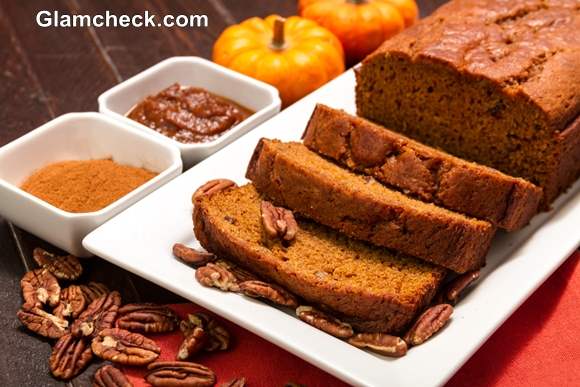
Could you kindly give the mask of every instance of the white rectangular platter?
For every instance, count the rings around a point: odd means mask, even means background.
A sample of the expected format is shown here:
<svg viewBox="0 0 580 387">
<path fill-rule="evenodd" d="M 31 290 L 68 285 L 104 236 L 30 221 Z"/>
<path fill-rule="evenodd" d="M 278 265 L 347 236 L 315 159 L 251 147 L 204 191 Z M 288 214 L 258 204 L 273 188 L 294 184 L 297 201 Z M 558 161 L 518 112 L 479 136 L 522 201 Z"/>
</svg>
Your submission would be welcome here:
<svg viewBox="0 0 580 387">
<path fill-rule="evenodd" d="M 378 356 L 353 347 L 302 322 L 291 315 L 267 305 L 239 295 L 202 287 L 194 280 L 194 270 L 181 263 L 172 256 L 171 247 L 176 241 L 196 246 L 192 230 L 192 212 L 191 195 L 198 186 L 213 178 L 228 178 L 243 184 L 246 167 L 257 141 L 262 137 L 299 140 L 316 101 L 354 113 L 354 73 L 349 71 L 194 167 L 91 233 L 84 241 L 84 246 L 93 253 L 117 265 L 213 311 L 353 385 L 376 386 L 432 386 L 444 384 L 456 371 L 519 306 L 574 250 L 580 242 L 580 182 L 558 200 L 553 211 L 537 216 L 531 225 L 516 233 L 496 235 L 480 282 L 457 307 L 449 326 L 422 346 L 414 348 L 404 358 L 394 359 Z"/>
</svg>

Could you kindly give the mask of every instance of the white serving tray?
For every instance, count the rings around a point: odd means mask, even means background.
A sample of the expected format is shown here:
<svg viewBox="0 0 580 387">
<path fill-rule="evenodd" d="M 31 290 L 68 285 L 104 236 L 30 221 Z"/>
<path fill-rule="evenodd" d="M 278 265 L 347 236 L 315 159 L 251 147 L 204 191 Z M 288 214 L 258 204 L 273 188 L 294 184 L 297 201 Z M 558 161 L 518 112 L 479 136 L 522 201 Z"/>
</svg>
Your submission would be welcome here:
<svg viewBox="0 0 580 387">
<path fill-rule="evenodd" d="M 194 270 L 181 263 L 172 256 L 171 247 L 176 241 L 196 246 L 192 230 L 191 195 L 198 186 L 212 178 L 229 178 L 243 184 L 246 167 L 257 141 L 262 137 L 296 140 L 300 138 L 316 101 L 354 113 L 354 73 L 349 71 L 215 154 L 100 227 L 85 238 L 83 246 L 97 255 L 223 316 L 351 384 L 369 386 L 433 386 L 443 384 L 575 249 L 580 243 L 580 182 L 558 200 L 553 211 L 537 216 L 529 226 L 518 232 L 509 234 L 501 233 L 496 236 L 480 281 L 458 306 L 448 327 L 423 345 L 410 350 L 406 357 L 396 359 L 382 357 L 353 347 L 302 322 L 291 315 L 260 302 L 239 295 L 202 287 L 194 280 Z"/>
</svg>

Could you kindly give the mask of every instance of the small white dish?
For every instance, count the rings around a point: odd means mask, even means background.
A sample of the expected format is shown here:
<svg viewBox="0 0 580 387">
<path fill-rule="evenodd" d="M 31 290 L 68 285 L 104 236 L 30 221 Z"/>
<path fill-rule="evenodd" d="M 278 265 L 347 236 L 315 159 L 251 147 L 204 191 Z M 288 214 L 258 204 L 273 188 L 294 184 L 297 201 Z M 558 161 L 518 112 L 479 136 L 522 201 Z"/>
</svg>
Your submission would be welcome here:
<svg viewBox="0 0 580 387">
<path fill-rule="evenodd" d="M 177 82 L 183 86 L 190 86 L 203 88 L 213 93 L 231 100 L 255 112 L 245 120 L 232 128 L 215 140 L 205 143 L 186 144 L 170 139 L 180 150 L 185 168 L 187 168 L 207 157 L 276 114 L 280 111 L 281 103 L 277 89 L 267 84 L 231 70 L 199 57 L 173 57 L 165 60 L 130 78 L 101 94 L 98 99 L 99 111 L 114 118 L 141 129 L 158 137 L 168 139 L 164 135 L 126 117 L 127 113 L 137 104 L 149 95 L 153 95 Z"/>
<path fill-rule="evenodd" d="M 69 113 L 56 118 L 16 140 L 0 148 L 0 214 L 18 226 L 70 253 L 79 256 L 88 256 L 93 255 L 82 247 L 82 239 L 91 231 L 181 173 L 182 165 L 178 149 L 169 143 L 147 135 L 138 130 L 99 113 Z M 157 176 L 103 209 L 89 213 L 72 213 L 64 211 L 18 188 L 22 182 L 36 170 L 54 162 L 70 160 L 103 159 L 110 158 L 121 164 L 144 168 L 157 173 Z"/>
</svg>

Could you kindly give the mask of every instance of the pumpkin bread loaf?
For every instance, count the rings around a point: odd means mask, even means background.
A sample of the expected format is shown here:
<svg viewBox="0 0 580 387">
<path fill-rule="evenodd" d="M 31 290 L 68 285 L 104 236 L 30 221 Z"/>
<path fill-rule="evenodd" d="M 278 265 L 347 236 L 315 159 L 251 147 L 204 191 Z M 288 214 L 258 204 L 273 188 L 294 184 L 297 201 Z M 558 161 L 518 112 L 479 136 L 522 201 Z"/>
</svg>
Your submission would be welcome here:
<svg viewBox="0 0 580 387">
<path fill-rule="evenodd" d="M 307 221 L 298 219 L 299 229 L 294 241 L 286 247 L 276 243 L 272 245 L 263 243 L 260 207 L 261 198 L 253 186 L 249 184 L 244 186 L 231 188 L 202 198 L 196 205 L 193 217 L 195 235 L 203 247 L 219 256 L 226 257 L 261 276 L 275 282 L 301 297 L 311 304 L 322 305 L 337 312 L 358 329 L 385 332 L 399 332 L 424 306 L 429 303 L 445 274 L 445 270 L 425 262 L 347 238 L 326 227 Z"/>
<path fill-rule="evenodd" d="M 526 225 L 537 211 L 543 190 L 522 179 L 509 176 L 490 168 L 465 161 L 438 150 L 421 144 L 406 137 L 363 119 L 335 109 L 318 104 L 310 119 L 304 135 L 304 144 L 310 149 L 351 169 L 372 176 L 386 185 L 426 202 L 432 202 L 440 206 L 478 218 L 487 220 L 508 231 L 516 230 Z"/>
<path fill-rule="evenodd" d="M 286 207 L 300 214 L 344 233 L 349 236 L 403 252 L 440 265 L 460 273 L 479 268 L 484 264 L 486 255 L 496 228 L 488 222 L 467 217 L 432 204 L 410 198 L 401 193 L 390 189 L 370 178 L 357 175 L 332 163 L 306 148 L 303 144 L 294 142 L 285 143 L 275 140 L 262 139 L 255 150 L 246 174 L 259 192 L 270 199 L 277 205 Z"/>
<path fill-rule="evenodd" d="M 580 8 L 578 0 L 456 0 L 443 6 L 433 14 L 384 43 L 378 50 L 366 58 L 356 73 L 356 102 L 357 114 L 432 146 L 438 147 L 457 156 L 490 166 L 510 175 L 524 178 L 544 189 L 543 208 L 548 208 L 550 203 L 580 176 Z"/>
</svg>

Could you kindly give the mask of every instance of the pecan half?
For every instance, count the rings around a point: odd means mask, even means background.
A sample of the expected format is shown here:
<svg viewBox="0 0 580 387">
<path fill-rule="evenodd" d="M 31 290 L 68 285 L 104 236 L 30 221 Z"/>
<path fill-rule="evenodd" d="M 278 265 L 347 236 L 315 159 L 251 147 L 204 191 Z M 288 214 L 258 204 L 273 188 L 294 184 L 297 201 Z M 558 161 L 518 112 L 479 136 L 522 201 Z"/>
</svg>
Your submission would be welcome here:
<svg viewBox="0 0 580 387">
<path fill-rule="evenodd" d="M 453 307 L 448 304 L 440 304 L 431 307 L 421 314 L 414 324 L 407 333 L 403 339 L 410 345 L 419 345 L 423 343 L 442 328 L 449 320 L 453 312 Z"/>
<path fill-rule="evenodd" d="M 52 312 L 57 316 L 63 318 L 69 317 L 76 318 L 83 312 L 87 304 L 85 297 L 80 286 L 76 285 L 71 285 L 61 291 L 59 304 L 57 306 Z"/>
<path fill-rule="evenodd" d="M 39 266 L 46 269 L 52 273 L 56 278 L 64 280 L 76 280 L 82 275 L 82 267 L 78 258 L 72 255 L 57 256 L 41 248 L 35 248 L 33 251 L 33 258 Z"/>
<path fill-rule="evenodd" d="M 133 385 L 127 378 L 122 371 L 115 367 L 111 365 L 105 365 L 97 370 L 94 375 L 94 387 L 133 387 Z"/>
<path fill-rule="evenodd" d="M 178 350 L 177 357 L 178 360 L 186 360 L 190 358 L 201 351 L 204 347 L 207 341 L 207 335 L 204 329 L 201 327 L 196 326 L 189 330 L 186 331 L 188 332 L 185 336 Z"/>
<path fill-rule="evenodd" d="M 76 337 L 83 336 L 89 336 L 94 337 L 100 330 L 112 327 L 114 323 L 119 307 L 121 304 L 121 296 L 117 291 L 113 291 L 93 301 L 81 314 L 73 323 L 71 329 L 72 334 Z"/>
<path fill-rule="evenodd" d="M 192 197 L 192 203 L 194 204 L 204 196 L 210 196 L 216 193 L 224 190 L 230 188 L 238 186 L 236 183 L 228 179 L 215 179 L 209 181 L 198 188 L 194 193 Z"/>
<path fill-rule="evenodd" d="M 53 348 L 49 361 L 51 373 L 57 378 L 68 380 L 79 374 L 89 363 L 93 359 L 93 354 L 89 345 L 84 339 L 79 338 L 75 338 L 69 333 L 60 338 Z"/>
<path fill-rule="evenodd" d="M 210 262 L 210 263 L 197 269 L 195 273 L 195 277 L 200 284 L 207 287 L 215 287 L 224 291 L 232 291 L 236 292 L 239 291 L 239 285 L 236 276 L 228 269 L 222 266 Z"/>
<path fill-rule="evenodd" d="M 325 313 L 310 306 L 301 306 L 296 309 L 296 314 L 299 319 L 329 334 L 342 339 L 347 339 L 353 336 L 354 332 L 352 326 L 337 319 Z"/>
<path fill-rule="evenodd" d="M 204 350 L 208 351 L 225 350 L 229 348 L 230 340 L 230 335 L 228 331 L 214 319 L 205 313 L 198 312 L 193 314 L 188 314 L 187 319 L 182 321 L 180 325 L 180 329 L 185 336 L 191 335 L 194 329 L 199 328 L 204 330 L 206 337 L 203 347 Z"/>
<path fill-rule="evenodd" d="M 174 331 L 177 327 L 179 319 L 175 312 L 168 307 L 150 303 L 140 303 L 136 304 L 128 304 L 118 309 L 115 326 L 127 330 L 148 333 L 162 333 Z"/>
<path fill-rule="evenodd" d="M 217 257 L 211 253 L 199 251 L 180 243 L 175 243 L 172 250 L 174 256 L 178 258 L 185 263 L 194 267 L 199 267 L 207 264 L 207 263 L 215 261 Z"/>
<path fill-rule="evenodd" d="M 20 283 L 25 304 L 38 307 L 44 304 L 47 304 L 52 307 L 56 306 L 59 302 L 61 289 L 56 278 L 46 269 L 41 268 L 27 272 L 22 278 Z"/>
<path fill-rule="evenodd" d="M 445 290 L 445 294 L 446 300 L 453 304 L 456 304 L 460 297 L 463 291 L 479 279 L 480 275 L 480 270 L 473 270 L 458 276 L 454 279 L 446 286 Z"/>
<path fill-rule="evenodd" d="M 94 354 L 102 359 L 121 364 L 135 366 L 140 366 L 148 364 L 157 359 L 161 350 L 159 346 L 152 340 L 140 334 L 117 328 L 111 328 L 100 331 L 94 338 L 91 345 Z"/>
<path fill-rule="evenodd" d="M 348 339 L 348 343 L 359 348 L 367 348 L 380 354 L 392 357 L 399 357 L 404 356 L 407 352 L 407 344 L 402 338 L 382 333 L 358 333 Z"/>
<path fill-rule="evenodd" d="M 204 345 L 204 350 L 211 352 L 219 350 L 219 351 L 223 351 L 228 349 L 230 344 L 230 334 L 225 327 L 221 325 L 214 319 L 202 313 L 198 313 L 198 315 L 205 319 L 206 323 L 205 328 L 208 335 L 208 339 L 205 346 Z"/>
<path fill-rule="evenodd" d="M 89 282 L 89 285 L 79 285 L 86 299 L 87 304 L 89 304 L 98 298 L 102 297 L 104 295 L 109 293 L 110 291 L 107 286 L 101 283 L 95 282 Z"/>
<path fill-rule="evenodd" d="M 277 305 L 295 308 L 298 306 L 298 301 L 295 296 L 278 285 L 272 284 L 257 280 L 249 281 L 242 282 L 239 286 L 242 293 L 250 297 L 265 299 Z"/>
<path fill-rule="evenodd" d="M 18 311 L 17 314 L 18 319 L 30 330 L 41 336 L 53 339 L 59 338 L 68 333 L 68 321 L 54 315 L 48 313 L 38 307 L 28 308 L 25 307 Z"/>
<path fill-rule="evenodd" d="M 246 383 L 246 381 L 245 377 L 238 377 L 226 382 L 220 384 L 219 387 L 245 387 Z"/>
<path fill-rule="evenodd" d="M 289 210 L 281 207 L 277 207 L 268 201 L 262 200 L 260 208 L 261 210 L 261 218 L 263 231 L 267 242 L 278 239 L 284 242 L 288 243 L 294 240 L 298 230 L 298 225 L 294 217 L 293 213 Z"/>
<path fill-rule="evenodd" d="M 209 368 L 197 363 L 178 361 L 160 361 L 149 364 L 148 368 L 148 372 L 145 377 L 146 381 L 156 387 L 201 387 L 214 386 L 216 379 L 214 372 Z"/>
</svg>

